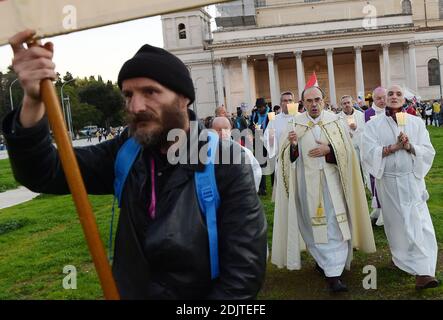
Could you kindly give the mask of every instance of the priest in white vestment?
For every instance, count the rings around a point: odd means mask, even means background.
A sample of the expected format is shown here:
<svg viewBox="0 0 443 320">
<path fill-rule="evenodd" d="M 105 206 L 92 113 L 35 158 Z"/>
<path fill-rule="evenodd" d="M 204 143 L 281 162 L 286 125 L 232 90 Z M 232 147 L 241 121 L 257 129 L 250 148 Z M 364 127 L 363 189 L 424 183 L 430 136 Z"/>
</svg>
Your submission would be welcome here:
<svg viewBox="0 0 443 320">
<path fill-rule="evenodd" d="M 435 277 L 438 250 L 435 233 L 429 211 L 426 202 L 429 198 L 424 179 L 431 168 L 435 154 L 434 150 L 424 123 L 420 118 L 401 112 L 404 101 L 404 90 L 399 86 L 395 85 L 388 89 L 386 114 L 380 115 L 368 122 L 365 129 L 362 147 L 362 157 L 366 167 L 374 177 L 379 199 L 383 209 L 384 227 L 391 251 L 394 264 L 402 270 L 416 276 L 416 288 L 421 289 L 439 286 L 439 282 Z"/>
<path fill-rule="evenodd" d="M 361 136 L 364 129 L 365 122 L 364 119 L 364 114 L 360 111 L 356 110 L 353 106 L 353 99 L 351 95 L 346 95 L 341 98 L 341 104 L 342 110 L 339 114 L 343 120 L 344 124 L 347 129 L 352 141 L 354 147 L 357 153 L 360 162 L 360 150 Z"/>
<path fill-rule="evenodd" d="M 375 246 L 360 168 L 356 153 L 346 129 L 338 115 L 324 110 L 324 93 L 319 87 L 312 87 L 305 90 L 302 95 L 306 112 L 295 117 L 294 126 L 280 146 L 280 151 L 277 184 L 276 202 L 274 214 L 273 240 L 271 254 L 271 262 L 281 268 L 286 267 L 291 270 L 301 269 L 300 252 L 306 247 L 317 263 L 317 269 L 324 273 L 330 290 L 335 292 L 348 290 L 340 278 L 345 267 L 349 270 L 354 246 L 365 252 L 375 252 Z"/>
<path fill-rule="evenodd" d="M 294 103 L 294 96 L 292 92 L 287 91 L 281 94 L 280 104 L 282 112 L 276 115 L 274 119 L 269 121 L 267 129 L 264 133 L 264 143 L 268 153 L 268 157 L 272 160 L 270 160 L 274 165 L 274 171 L 275 177 L 277 176 L 275 171 L 277 170 L 278 154 L 279 146 L 282 140 L 286 139 L 285 135 L 288 131 L 288 124 L 294 120 L 294 116 L 289 114 L 288 108 L 288 104 Z M 274 177 L 274 181 L 272 198 L 273 202 L 275 199 L 275 193 L 276 185 Z"/>
</svg>

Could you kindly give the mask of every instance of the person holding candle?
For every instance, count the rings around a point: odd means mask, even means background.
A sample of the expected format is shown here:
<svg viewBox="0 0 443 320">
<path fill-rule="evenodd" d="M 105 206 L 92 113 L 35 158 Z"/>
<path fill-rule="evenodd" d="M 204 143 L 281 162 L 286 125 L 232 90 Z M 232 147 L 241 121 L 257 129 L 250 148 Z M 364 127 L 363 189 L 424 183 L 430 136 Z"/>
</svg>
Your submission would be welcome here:
<svg viewBox="0 0 443 320">
<path fill-rule="evenodd" d="M 420 118 L 401 112 L 404 101 L 404 89 L 396 84 L 388 88 L 386 113 L 378 116 L 367 123 L 362 142 L 362 160 L 369 171 L 375 178 L 375 183 L 381 205 L 383 209 L 384 227 L 392 255 L 392 261 L 399 269 L 416 276 L 416 289 L 422 289 L 436 287 L 440 283 L 435 277 L 438 249 L 433 225 L 426 202 L 429 198 L 424 179 L 431 168 L 435 154 L 434 150 L 424 123 Z"/>
<path fill-rule="evenodd" d="M 297 104 L 294 104 L 294 96 L 292 92 L 289 91 L 281 93 L 281 97 L 280 104 L 282 112 L 281 112 L 275 116 L 274 121 L 270 121 L 269 125 L 268 130 L 265 131 L 264 136 L 265 148 L 267 149 L 269 158 L 270 158 L 274 165 L 274 171 L 271 176 L 271 180 L 273 187 L 275 186 L 274 182 L 275 172 L 277 166 L 278 156 L 279 146 L 283 140 L 285 140 L 284 136 L 288 131 L 288 125 L 294 118 L 294 116 L 298 114 L 298 108 Z M 275 200 L 275 192 L 273 192 L 273 200 Z"/>
<path fill-rule="evenodd" d="M 294 129 L 290 131 L 281 147 L 278 170 L 271 262 L 281 268 L 286 266 L 290 270 L 297 270 L 301 268 L 300 251 L 306 247 L 316 262 L 316 268 L 326 279 L 329 289 L 333 292 L 348 291 L 341 278 L 345 267 L 349 270 L 354 246 L 368 253 L 376 251 L 359 163 L 349 135 L 339 116 L 324 109 L 324 92 L 318 87 L 310 87 L 303 92 L 302 97 L 307 112 L 297 115 L 294 120 Z M 301 234 L 304 241 L 300 241 Z"/>
<path fill-rule="evenodd" d="M 352 140 L 353 145 L 357 153 L 359 159 L 360 161 L 360 149 L 361 135 L 364 129 L 364 114 L 358 110 L 354 109 L 352 101 L 353 101 L 352 96 L 348 95 L 343 95 L 340 102 L 343 111 L 339 113 L 343 120 Z"/>
</svg>

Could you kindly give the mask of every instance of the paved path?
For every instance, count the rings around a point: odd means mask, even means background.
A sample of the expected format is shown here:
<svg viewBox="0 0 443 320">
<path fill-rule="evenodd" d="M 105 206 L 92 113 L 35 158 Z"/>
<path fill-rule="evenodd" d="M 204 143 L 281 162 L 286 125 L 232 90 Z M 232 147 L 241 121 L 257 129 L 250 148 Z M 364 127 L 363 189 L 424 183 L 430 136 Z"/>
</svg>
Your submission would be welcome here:
<svg viewBox="0 0 443 320">
<path fill-rule="evenodd" d="M 11 190 L 4 192 L 0 193 L 0 209 L 1 209 L 14 206 L 28 201 L 33 199 L 34 198 L 40 194 L 32 192 L 26 188 L 22 186 L 17 189 Z"/>
<path fill-rule="evenodd" d="M 98 143 L 98 138 L 94 138 L 96 137 L 92 138 L 92 142 L 87 142 L 87 139 L 74 140 L 73 143 L 73 144 L 75 147 L 79 146 L 83 146 L 94 145 Z M 9 158 L 6 150 L 1 150 L 0 153 L 0 160 Z M 106 140 L 101 140 L 104 141 Z"/>
<path fill-rule="evenodd" d="M 10 190 L 0 193 L 0 209 L 14 206 L 31 200 L 40 194 L 33 192 L 22 186 L 17 189 Z M 98 142 L 98 138 L 93 138 L 91 142 L 87 142 L 87 139 L 75 140 L 73 143 L 74 146 L 85 146 L 99 143 Z M 0 159 L 7 159 L 8 155 L 6 150 L 2 150 L 0 153 Z"/>
</svg>

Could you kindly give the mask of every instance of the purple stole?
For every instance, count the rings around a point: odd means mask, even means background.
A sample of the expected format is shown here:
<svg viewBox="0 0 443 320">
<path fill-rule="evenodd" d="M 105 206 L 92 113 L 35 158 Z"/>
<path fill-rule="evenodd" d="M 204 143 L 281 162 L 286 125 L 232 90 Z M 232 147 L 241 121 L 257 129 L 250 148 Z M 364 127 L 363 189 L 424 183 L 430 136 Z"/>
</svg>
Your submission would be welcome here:
<svg viewBox="0 0 443 320">
<path fill-rule="evenodd" d="M 372 107 L 367 110 L 366 110 L 364 114 L 365 118 L 365 122 L 368 122 L 371 118 L 371 117 L 376 115 L 376 114 L 375 110 Z"/>
<path fill-rule="evenodd" d="M 377 207 L 379 208 L 381 207 L 380 204 L 379 200 L 377 196 L 377 192 L 375 186 L 375 179 L 371 174 L 370 176 L 371 187 L 371 191 L 373 198 L 375 195 L 377 202 Z M 371 118 L 371 117 L 376 115 L 376 114 L 375 110 L 372 107 L 367 110 L 366 110 L 364 114 L 365 118 L 365 122 L 368 122 Z"/>
</svg>

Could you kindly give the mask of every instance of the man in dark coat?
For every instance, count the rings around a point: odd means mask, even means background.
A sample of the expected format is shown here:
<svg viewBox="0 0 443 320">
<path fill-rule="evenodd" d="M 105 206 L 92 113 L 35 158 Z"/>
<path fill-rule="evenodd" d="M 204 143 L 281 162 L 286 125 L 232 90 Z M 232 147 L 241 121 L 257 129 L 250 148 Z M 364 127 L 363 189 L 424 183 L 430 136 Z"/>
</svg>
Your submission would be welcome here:
<svg viewBox="0 0 443 320">
<path fill-rule="evenodd" d="M 270 110 L 266 103 L 265 98 L 258 98 L 255 105 L 257 110 L 252 113 L 250 123 L 250 128 L 255 136 L 259 132 L 263 135 L 269 123 L 268 114 Z M 263 175 L 261 180 L 259 189 L 258 194 L 264 196 L 267 194 L 266 189 L 266 175 Z M 254 153 L 257 157 L 258 148 L 262 148 L 262 154 L 265 159 L 267 156 L 267 152 L 266 148 L 262 145 L 256 146 L 257 139 L 254 139 Z M 261 161 L 261 167 L 266 168 L 269 162 L 266 161 Z"/>
<path fill-rule="evenodd" d="M 89 194 L 113 194 L 115 157 L 122 144 L 132 135 L 142 147 L 142 151 L 136 160 L 126 180 L 121 199 L 121 209 L 116 238 L 113 272 L 122 299 L 254 299 L 263 284 L 266 264 L 266 222 L 261 204 L 256 194 L 251 167 L 246 164 L 240 147 L 234 143 L 227 147 L 220 143 L 218 147 L 219 155 L 231 150 L 241 158 L 242 164 L 215 164 L 215 175 L 221 200 L 217 213 L 219 276 L 211 281 L 208 233 L 199 205 L 195 188 L 194 173 L 204 169 L 204 158 L 195 162 L 191 160 L 195 154 L 189 146 L 194 125 L 199 133 L 203 128 L 199 125 L 194 113 L 187 108 L 195 99 L 194 87 L 187 68 L 178 58 L 163 49 L 145 45 L 120 70 L 118 84 L 125 98 L 129 130 L 125 130 L 120 136 L 97 145 L 74 149 Z M 22 184 L 36 192 L 66 195 L 69 191 L 56 149 L 52 146 L 44 106 L 40 97 L 40 81 L 46 78 L 55 79 L 52 43 L 26 50 L 23 43 L 33 35 L 33 31 L 24 31 L 10 39 L 14 54 L 13 67 L 19 78 L 25 93 L 22 107 L 8 115 L 3 122 L 3 128 L 15 177 Z M 179 128 L 187 137 L 187 156 L 169 151 L 174 142 L 167 141 L 168 132 Z M 175 156 L 180 157 L 180 163 L 175 162 Z M 198 144 L 198 152 L 205 141 Z"/>
</svg>

